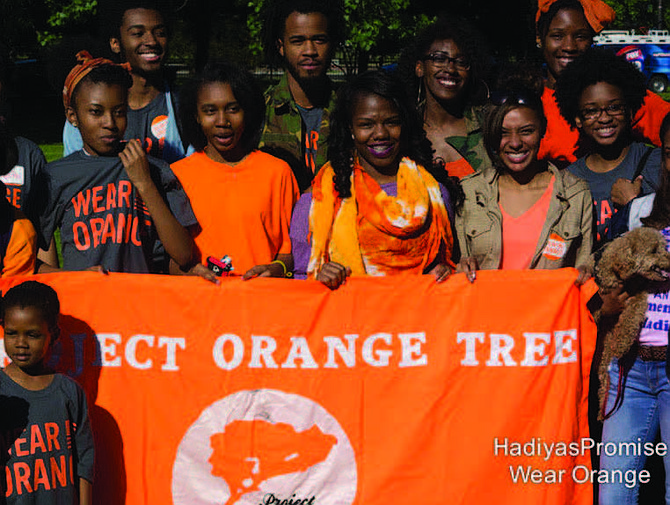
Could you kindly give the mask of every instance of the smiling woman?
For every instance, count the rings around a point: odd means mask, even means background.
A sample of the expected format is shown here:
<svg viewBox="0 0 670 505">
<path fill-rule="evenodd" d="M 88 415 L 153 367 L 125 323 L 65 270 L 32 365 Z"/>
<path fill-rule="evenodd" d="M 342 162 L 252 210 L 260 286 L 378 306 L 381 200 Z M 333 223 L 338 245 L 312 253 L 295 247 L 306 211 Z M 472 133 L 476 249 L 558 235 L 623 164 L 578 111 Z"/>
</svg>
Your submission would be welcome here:
<svg viewBox="0 0 670 505">
<path fill-rule="evenodd" d="M 592 237 L 592 207 L 587 184 L 571 174 L 559 170 L 550 163 L 538 159 L 539 146 L 546 127 L 546 121 L 539 93 L 543 84 L 538 76 L 532 87 L 521 75 L 528 75 L 527 71 L 520 69 L 508 76 L 501 77 L 504 87 L 492 94 L 493 105 L 487 113 L 484 131 L 484 142 L 495 167 L 464 178 L 462 184 L 466 199 L 456 216 L 457 232 L 462 255 L 461 268 L 472 275 L 476 269 L 552 269 L 577 266 L 582 272 L 577 282 L 584 282 L 590 275 L 587 265 L 591 251 Z"/>
<path fill-rule="evenodd" d="M 329 161 L 316 176 L 311 192 L 303 195 L 296 206 L 291 227 L 297 271 L 319 280 L 331 289 L 339 287 L 349 275 L 412 275 L 431 273 L 441 282 L 451 273 L 452 234 L 448 210 L 451 206 L 447 192 L 422 165 L 430 165 L 430 151 L 418 117 L 399 80 L 385 71 L 369 71 L 358 76 L 340 90 L 333 115 L 329 143 Z"/>
</svg>

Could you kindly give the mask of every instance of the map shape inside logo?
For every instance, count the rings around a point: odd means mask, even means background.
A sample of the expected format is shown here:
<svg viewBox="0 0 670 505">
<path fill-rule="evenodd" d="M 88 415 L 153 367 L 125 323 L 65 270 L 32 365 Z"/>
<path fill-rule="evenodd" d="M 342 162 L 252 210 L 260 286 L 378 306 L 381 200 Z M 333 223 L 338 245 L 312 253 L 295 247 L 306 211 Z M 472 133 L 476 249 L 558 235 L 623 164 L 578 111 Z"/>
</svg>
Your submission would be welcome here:
<svg viewBox="0 0 670 505">
<path fill-rule="evenodd" d="M 316 504 L 350 505 L 356 496 L 357 478 L 355 456 L 349 440 L 337 421 L 320 405 L 304 397 L 275 390 L 262 389 L 237 392 L 207 407 L 182 439 L 173 468 L 172 492 L 175 505 L 227 505 L 240 504 L 257 505 L 265 501 L 270 495 L 277 500 L 311 500 Z"/>
</svg>

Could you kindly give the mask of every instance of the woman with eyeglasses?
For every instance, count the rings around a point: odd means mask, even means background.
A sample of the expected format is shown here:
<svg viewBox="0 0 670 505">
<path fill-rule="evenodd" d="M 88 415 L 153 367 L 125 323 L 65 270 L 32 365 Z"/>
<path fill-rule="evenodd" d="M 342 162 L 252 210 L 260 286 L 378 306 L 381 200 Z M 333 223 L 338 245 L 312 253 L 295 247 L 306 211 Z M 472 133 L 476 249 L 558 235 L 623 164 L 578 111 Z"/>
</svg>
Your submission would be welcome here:
<svg viewBox="0 0 670 505">
<path fill-rule="evenodd" d="M 558 170 L 552 163 L 538 159 L 539 146 L 546 127 L 546 121 L 540 96 L 543 84 L 541 75 L 533 76 L 528 69 L 522 68 L 502 76 L 499 87 L 502 91 L 493 93 L 484 125 L 484 143 L 494 165 L 461 180 L 466 200 L 457 212 L 456 227 L 462 258 L 460 267 L 473 281 L 476 269 L 555 269 L 565 267 L 577 267 L 581 272 L 576 282 L 580 284 L 590 277 L 589 260 L 593 236 L 593 220 L 592 205 L 588 184 L 570 173 Z"/>
<path fill-rule="evenodd" d="M 585 154 L 579 143 L 579 133 L 560 114 L 554 93 L 556 82 L 564 70 L 593 44 L 593 37 L 615 19 L 615 11 L 602 0 L 538 0 L 538 7 L 536 18 L 537 42 L 546 66 L 546 79 L 542 97 L 548 124 L 546 133 L 541 144 L 539 158 L 550 160 L 562 169 Z M 670 104 L 650 91 L 646 91 L 643 102 L 632 118 L 632 130 L 637 139 L 659 146 L 661 141 L 658 135 L 660 125 L 666 114 L 670 112 Z"/>
<path fill-rule="evenodd" d="M 563 71 L 556 84 L 556 97 L 562 115 L 571 126 L 577 128 L 580 134 L 580 142 L 588 153 L 569 166 L 568 170 L 589 183 L 597 222 L 596 246 L 603 244 L 625 230 L 612 230 L 613 216 L 621 212 L 620 219 L 626 212 L 626 205 L 636 197 L 654 192 L 660 179 L 660 149 L 649 147 L 642 143 L 633 141 L 632 118 L 641 106 L 646 93 L 644 77 L 632 63 L 604 48 L 595 47 L 588 50 Z"/>
<path fill-rule="evenodd" d="M 441 170 L 451 176 L 462 177 L 485 167 L 490 163 L 483 144 L 482 135 L 483 106 L 488 94 L 488 89 L 482 78 L 487 57 L 481 36 L 465 21 L 451 18 L 447 20 L 440 20 L 426 28 L 404 52 L 399 63 L 400 74 L 411 95 L 416 97 L 417 106 L 422 116 L 424 129 L 433 149 L 433 162 Z"/>
</svg>

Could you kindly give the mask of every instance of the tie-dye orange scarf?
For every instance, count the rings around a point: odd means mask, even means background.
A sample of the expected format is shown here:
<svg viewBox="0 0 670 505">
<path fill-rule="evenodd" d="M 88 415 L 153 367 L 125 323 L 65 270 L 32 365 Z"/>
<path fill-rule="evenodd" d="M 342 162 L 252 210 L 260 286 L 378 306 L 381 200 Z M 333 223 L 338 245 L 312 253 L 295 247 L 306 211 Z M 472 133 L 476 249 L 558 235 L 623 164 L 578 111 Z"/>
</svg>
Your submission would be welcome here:
<svg viewBox="0 0 670 505">
<path fill-rule="evenodd" d="M 402 158 L 397 175 L 397 197 L 388 196 L 379 185 L 359 164 L 355 164 L 351 178 L 351 197 L 343 199 L 339 197 L 333 182 L 334 172 L 329 162 L 319 171 L 312 186 L 312 203 L 310 211 L 310 231 L 312 247 L 308 270 L 308 278 L 314 278 L 326 262 L 332 261 L 350 267 L 353 275 L 394 275 L 406 273 L 419 274 L 436 261 L 454 266 L 450 259 L 453 241 L 448 215 L 443 201 L 438 183 L 425 169 L 408 158 Z"/>
</svg>

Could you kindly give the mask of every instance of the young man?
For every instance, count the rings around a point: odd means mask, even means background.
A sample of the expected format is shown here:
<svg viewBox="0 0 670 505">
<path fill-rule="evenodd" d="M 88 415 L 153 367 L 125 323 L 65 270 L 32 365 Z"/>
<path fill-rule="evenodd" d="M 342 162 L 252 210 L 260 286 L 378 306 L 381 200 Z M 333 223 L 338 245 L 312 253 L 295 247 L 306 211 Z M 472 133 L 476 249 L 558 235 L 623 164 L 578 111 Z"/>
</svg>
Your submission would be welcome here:
<svg viewBox="0 0 670 505">
<path fill-rule="evenodd" d="M 176 100 L 166 79 L 164 68 L 168 42 L 168 27 L 156 1 L 148 0 L 125 0 L 118 2 L 108 2 L 111 12 L 106 12 L 102 8 L 100 15 L 112 28 L 109 38 L 110 49 L 129 65 L 133 82 L 128 98 L 128 127 L 125 134 L 125 140 L 135 139 L 139 140 L 147 153 L 159 159 L 172 163 L 184 157 L 186 152 L 178 130 L 175 109 Z M 63 135 L 64 157 L 82 148 L 81 133 L 66 121 Z"/>
<path fill-rule="evenodd" d="M 267 151 L 287 161 L 292 168 L 302 192 L 307 188 L 316 173 L 326 161 L 326 143 L 329 127 L 329 115 L 334 103 L 335 93 L 333 83 L 327 76 L 334 50 L 343 39 L 344 31 L 343 8 L 337 0 L 275 0 L 269 4 L 265 14 L 263 37 L 266 55 L 272 64 L 281 65 L 285 71 L 281 80 L 266 91 L 266 119 L 260 145 Z"/>
</svg>

